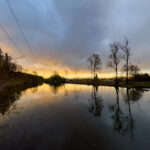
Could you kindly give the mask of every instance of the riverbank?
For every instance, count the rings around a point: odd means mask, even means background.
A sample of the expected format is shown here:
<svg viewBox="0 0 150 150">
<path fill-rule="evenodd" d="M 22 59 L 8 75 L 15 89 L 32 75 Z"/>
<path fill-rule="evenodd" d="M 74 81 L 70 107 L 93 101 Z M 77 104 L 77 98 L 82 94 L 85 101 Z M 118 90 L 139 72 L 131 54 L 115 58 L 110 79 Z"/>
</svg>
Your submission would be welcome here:
<svg viewBox="0 0 150 150">
<path fill-rule="evenodd" d="M 54 78 L 53 80 L 45 79 L 42 77 L 35 75 L 19 72 L 12 72 L 10 73 L 0 73 L 0 92 L 6 91 L 13 88 L 16 89 L 16 88 L 20 88 L 24 89 L 25 88 L 29 88 L 35 86 L 41 85 L 42 83 L 46 83 L 51 85 L 58 86 L 62 84 L 81 84 L 86 85 L 103 86 L 115 86 L 115 82 L 114 79 L 98 79 L 94 81 L 93 79 L 65 79 L 61 80 L 57 78 L 56 79 Z M 131 80 L 129 80 L 129 84 L 127 86 L 124 79 L 119 79 L 118 86 L 119 87 L 136 88 L 150 88 L 150 81 L 140 82 L 135 81 Z"/>
<path fill-rule="evenodd" d="M 25 73 L 19 72 L 11 72 L 9 73 L 0 73 L 0 92 L 2 92 L 12 88 L 30 87 L 35 86 L 43 83 L 44 81 L 44 79 L 43 78 L 38 76 Z"/>
<path fill-rule="evenodd" d="M 66 83 L 73 84 L 81 84 L 88 85 L 103 86 L 115 86 L 115 81 L 111 79 L 105 79 L 93 81 L 92 79 L 81 79 L 83 80 L 77 79 L 70 79 L 66 81 Z M 145 81 L 141 82 L 135 81 L 137 82 L 133 81 L 129 81 L 128 85 L 126 85 L 126 82 L 122 80 L 118 82 L 118 87 L 122 87 L 133 88 L 150 88 L 150 81 Z"/>
</svg>

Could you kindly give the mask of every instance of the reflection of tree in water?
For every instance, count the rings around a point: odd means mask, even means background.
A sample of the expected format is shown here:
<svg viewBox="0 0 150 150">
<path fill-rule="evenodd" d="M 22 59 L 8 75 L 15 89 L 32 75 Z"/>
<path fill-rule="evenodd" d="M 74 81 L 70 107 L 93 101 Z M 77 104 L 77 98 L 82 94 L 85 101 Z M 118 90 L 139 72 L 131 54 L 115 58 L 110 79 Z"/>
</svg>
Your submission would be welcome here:
<svg viewBox="0 0 150 150">
<path fill-rule="evenodd" d="M 92 91 L 91 98 L 89 100 L 90 105 L 89 108 L 89 112 L 93 113 L 95 117 L 96 116 L 101 116 L 103 105 L 103 101 L 101 97 L 99 96 L 97 96 L 98 91 L 98 87 L 93 86 Z"/>
<path fill-rule="evenodd" d="M 36 93 L 38 91 L 38 87 L 35 87 L 31 89 L 32 94 L 33 93 Z"/>
<path fill-rule="evenodd" d="M 13 112 L 14 113 L 19 113 L 14 110 L 18 109 L 17 110 L 19 109 L 15 107 L 17 106 L 13 103 L 17 100 L 19 100 L 22 94 L 22 91 L 23 93 L 25 89 L 26 91 L 26 89 L 31 87 L 31 84 L 29 87 L 25 87 L 24 85 L 24 87 L 20 87 L 12 88 L 5 90 L 5 93 L 4 91 L 0 93 L 0 116 L 6 116 L 8 114 Z M 35 85 L 34 87 L 36 87 Z"/>
<path fill-rule="evenodd" d="M 130 101 L 135 102 L 139 101 L 143 96 L 144 90 L 143 89 L 139 89 L 133 88 L 129 90 L 128 88 L 128 92 L 130 99 Z"/>
<path fill-rule="evenodd" d="M 127 130 L 129 134 L 130 132 L 130 136 L 133 137 L 134 137 L 135 123 L 135 121 L 132 114 L 131 103 L 132 102 L 136 102 L 140 100 L 143 96 L 144 90 L 142 89 L 130 88 L 132 89 L 127 88 L 126 91 L 126 95 L 124 94 L 122 94 L 124 98 L 124 100 L 128 106 L 128 115 L 126 117 L 126 121 L 127 119 L 125 126 L 126 124 L 125 128 L 126 132 Z"/>
<path fill-rule="evenodd" d="M 113 113 L 112 117 L 114 122 L 113 121 L 113 126 L 114 130 L 120 133 L 123 127 L 123 121 L 122 123 L 123 119 L 123 113 L 121 109 L 120 109 L 119 94 L 119 88 L 118 87 L 114 88 L 116 89 L 116 103 L 114 105 L 110 105 L 109 108 L 112 113 L 113 111 Z"/>
<path fill-rule="evenodd" d="M 81 90 L 80 86 L 74 85 L 74 91 L 73 89 L 74 93 L 74 96 L 76 100 L 78 100 L 80 92 L 81 92 Z"/>
<path fill-rule="evenodd" d="M 115 105 L 109 106 L 111 112 L 113 112 L 113 116 L 112 117 L 114 122 L 113 126 L 114 130 L 118 132 L 123 135 L 131 135 L 129 136 L 133 139 L 134 138 L 135 122 L 134 118 L 133 118 L 131 106 L 131 101 L 135 101 L 133 102 L 140 100 L 141 97 L 142 99 L 143 90 L 130 89 L 130 91 L 127 87 L 126 92 L 122 93 L 124 100 L 128 106 L 128 113 L 126 114 L 124 114 L 121 110 L 119 102 L 119 90 L 120 89 L 116 88 L 116 97 L 117 101 Z M 135 95 L 136 94 L 138 95 Z"/>
<path fill-rule="evenodd" d="M 64 84 L 64 96 L 68 97 L 67 96 L 69 95 L 68 90 L 66 86 L 66 84 Z"/>
<path fill-rule="evenodd" d="M 65 87 L 65 96 L 66 96 L 70 95 L 68 93 L 68 91 Z"/>
<path fill-rule="evenodd" d="M 133 97 L 131 97 L 133 93 L 132 94 L 132 90 L 131 93 L 127 87 L 126 92 L 126 96 L 124 98 L 125 101 L 128 106 L 128 113 L 125 118 L 126 118 L 125 124 L 124 127 L 125 125 L 124 129 L 127 134 L 130 134 L 131 138 L 135 137 L 134 136 L 135 122 L 135 121 L 132 115 L 131 105 L 130 101 L 131 103 L 132 98 Z M 136 99 L 139 100 L 139 99 L 140 98 Z"/>
<path fill-rule="evenodd" d="M 65 85 L 63 84 L 58 84 L 56 85 L 50 85 L 50 88 L 53 94 L 57 94 L 59 90 L 60 89 Z"/>
<path fill-rule="evenodd" d="M 3 116 L 7 114 L 8 114 L 8 112 L 12 111 L 16 108 L 14 104 L 14 108 L 13 106 L 10 111 L 10 107 L 13 105 L 14 101 L 15 101 L 20 98 L 21 94 L 22 93 L 18 91 L 16 92 L 13 90 L 14 91 L 10 90 L 6 91 L 8 92 L 4 92 L 0 94 L 0 112 L 1 116 Z"/>
<path fill-rule="evenodd" d="M 76 101 L 78 99 L 79 95 L 78 94 L 78 90 L 76 84 L 74 87 L 74 94 Z"/>
</svg>

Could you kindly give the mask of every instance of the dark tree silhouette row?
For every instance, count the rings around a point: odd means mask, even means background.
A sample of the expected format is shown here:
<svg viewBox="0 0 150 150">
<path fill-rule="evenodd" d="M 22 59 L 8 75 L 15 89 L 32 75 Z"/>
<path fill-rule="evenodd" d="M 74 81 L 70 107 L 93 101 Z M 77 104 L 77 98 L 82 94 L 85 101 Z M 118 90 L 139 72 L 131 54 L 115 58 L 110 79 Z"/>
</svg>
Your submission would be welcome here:
<svg viewBox="0 0 150 150">
<path fill-rule="evenodd" d="M 2 49 L 0 47 L 0 72 L 12 72 L 21 71 L 22 69 L 22 67 L 13 61 L 12 57 L 7 54 L 8 53 L 3 53 Z"/>
</svg>

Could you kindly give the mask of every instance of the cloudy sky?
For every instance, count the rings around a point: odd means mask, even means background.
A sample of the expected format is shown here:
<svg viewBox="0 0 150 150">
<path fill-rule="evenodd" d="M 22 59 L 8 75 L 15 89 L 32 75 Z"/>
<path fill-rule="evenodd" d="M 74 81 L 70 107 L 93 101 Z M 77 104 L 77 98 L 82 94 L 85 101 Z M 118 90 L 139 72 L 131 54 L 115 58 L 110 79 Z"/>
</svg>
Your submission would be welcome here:
<svg viewBox="0 0 150 150">
<path fill-rule="evenodd" d="M 6 51 L 14 57 L 14 59 L 26 69 L 31 70 L 36 70 L 40 73 L 47 74 L 55 70 L 62 72 L 66 69 L 72 72 L 79 72 L 83 74 L 87 71 L 87 66 L 86 59 L 94 53 L 99 53 L 103 62 L 103 68 L 106 68 L 106 65 L 109 53 L 109 43 L 116 41 L 123 42 L 123 37 L 125 36 L 129 39 L 132 52 L 132 56 L 131 63 L 137 64 L 147 72 L 149 71 L 150 41 L 150 0 L 74 0 L 0 0 L 0 25 L 3 29 L 0 28 L 0 46 Z M 101 71 L 105 74 L 113 71 L 109 69 L 104 69 Z M 15 44 L 15 46 L 10 39 L 10 37 Z M 3 31 L 4 29 L 8 35 Z"/>
</svg>

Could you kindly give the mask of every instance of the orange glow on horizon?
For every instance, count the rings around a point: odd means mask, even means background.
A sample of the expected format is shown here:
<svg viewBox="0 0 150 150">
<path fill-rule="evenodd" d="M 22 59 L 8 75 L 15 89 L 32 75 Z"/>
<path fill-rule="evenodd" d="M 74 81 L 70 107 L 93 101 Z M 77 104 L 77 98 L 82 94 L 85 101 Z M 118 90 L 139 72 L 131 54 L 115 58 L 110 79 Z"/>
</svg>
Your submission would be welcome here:
<svg viewBox="0 0 150 150">
<path fill-rule="evenodd" d="M 93 78 L 93 74 L 88 71 L 78 71 L 68 70 L 68 74 L 65 73 L 65 71 L 56 71 L 60 76 L 70 79 L 77 78 L 82 78 L 80 79 L 85 78 Z M 46 70 L 36 70 L 35 68 L 34 72 L 35 70 L 39 76 L 41 76 L 45 78 L 49 78 L 54 72 L 55 71 Z M 100 78 L 111 78 L 115 77 L 115 75 L 112 71 L 109 73 L 101 72 L 103 73 L 97 73 L 99 79 Z M 30 71 L 23 71 L 27 73 L 33 74 L 33 70 L 29 70 Z M 124 74 L 120 73 L 119 74 L 120 77 L 124 76 Z"/>
<path fill-rule="evenodd" d="M 80 70 L 78 71 L 69 69 L 67 66 L 63 66 L 55 64 L 55 62 L 50 62 L 52 61 L 47 62 L 48 65 L 44 65 L 44 59 L 43 61 L 38 63 L 39 64 L 33 64 L 35 63 L 28 64 L 25 59 L 17 59 L 20 55 L 8 45 L 4 44 L 1 44 L 1 47 L 4 53 L 7 52 L 10 56 L 15 57 L 14 60 L 16 62 L 21 65 L 22 65 L 23 69 L 23 72 L 33 74 L 33 71 L 36 71 L 38 75 L 43 77 L 45 78 L 49 78 L 54 72 L 54 71 L 58 72 L 58 74 L 64 77 L 69 79 L 78 78 L 93 78 L 93 74 L 88 70 Z M 115 77 L 115 74 L 113 70 L 111 68 L 110 71 L 103 71 L 106 69 L 104 68 L 101 73 L 97 73 L 99 78 L 111 78 Z M 120 72 L 119 73 L 119 77 L 123 77 L 126 75 Z M 146 69 L 141 72 L 145 72 L 149 73 L 150 71 L 149 71 Z M 66 75 L 65 70 L 69 71 L 68 72 Z M 28 58 L 31 59 L 31 63 L 32 62 L 32 58 Z"/>
</svg>

